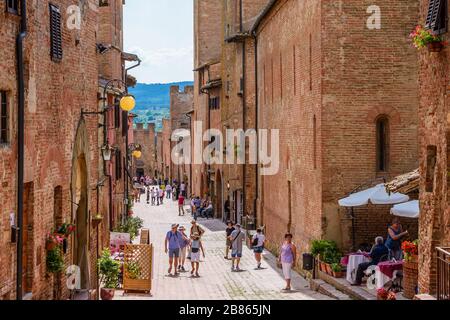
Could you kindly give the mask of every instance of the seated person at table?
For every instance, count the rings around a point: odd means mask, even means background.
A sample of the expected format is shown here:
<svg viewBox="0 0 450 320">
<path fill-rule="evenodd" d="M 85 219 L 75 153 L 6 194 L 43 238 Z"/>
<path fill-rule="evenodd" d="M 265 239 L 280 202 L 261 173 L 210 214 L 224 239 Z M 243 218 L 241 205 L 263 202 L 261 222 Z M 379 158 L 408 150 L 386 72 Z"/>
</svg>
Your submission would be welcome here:
<svg viewBox="0 0 450 320">
<path fill-rule="evenodd" d="M 395 218 L 392 223 L 392 224 L 388 229 L 388 237 L 386 243 L 387 248 L 390 250 L 390 258 L 395 258 L 399 262 L 402 258 L 401 241 L 403 237 L 409 235 L 408 231 L 403 232 L 403 229 L 399 219 Z"/>
<path fill-rule="evenodd" d="M 375 244 L 370 253 L 371 260 L 370 262 L 362 263 L 358 266 L 356 277 L 356 283 L 353 285 L 361 285 L 363 277 L 364 277 L 364 272 L 371 266 L 378 265 L 383 257 L 388 255 L 389 251 L 387 247 L 385 246 L 383 237 L 377 237 L 375 241 Z"/>
</svg>

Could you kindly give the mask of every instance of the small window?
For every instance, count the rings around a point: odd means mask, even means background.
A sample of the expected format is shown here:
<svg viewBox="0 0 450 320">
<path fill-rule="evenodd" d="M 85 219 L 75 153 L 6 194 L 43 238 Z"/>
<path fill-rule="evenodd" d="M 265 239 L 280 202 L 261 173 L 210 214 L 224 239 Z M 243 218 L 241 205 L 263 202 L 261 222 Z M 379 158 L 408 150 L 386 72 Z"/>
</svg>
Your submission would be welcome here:
<svg viewBox="0 0 450 320">
<path fill-rule="evenodd" d="M 433 192 L 434 190 L 434 179 L 436 166 L 437 158 L 437 147 L 435 146 L 428 146 L 427 149 L 427 157 L 426 178 L 426 192 Z"/>
<path fill-rule="evenodd" d="M 9 139 L 9 123 L 8 106 L 7 95 L 6 91 L 0 91 L 0 144 L 7 144 Z"/>
<path fill-rule="evenodd" d="M 60 62 L 63 56 L 62 43 L 61 13 L 59 8 L 51 4 L 50 5 L 50 26 L 51 48 L 51 55 L 52 61 L 56 62 Z"/>
<path fill-rule="evenodd" d="M 7 12 L 14 14 L 19 14 L 20 0 L 6 0 L 6 6 Z"/>
<path fill-rule="evenodd" d="M 216 110 L 220 109 L 220 97 L 213 97 L 209 99 L 209 108 L 212 110 Z"/>
<path fill-rule="evenodd" d="M 438 35 L 441 34 L 446 33 L 448 29 L 448 10 L 447 8 L 448 4 L 448 0 L 430 0 L 426 23 L 425 27 L 429 29 L 434 33 Z"/>
<path fill-rule="evenodd" d="M 377 144 L 376 148 L 377 148 L 376 152 L 377 160 L 377 172 L 385 172 L 388 170 L 389 150 L 389 122 L 387 117 L 382 116 L 377 120 L 376 125 Z"/>
</svg>

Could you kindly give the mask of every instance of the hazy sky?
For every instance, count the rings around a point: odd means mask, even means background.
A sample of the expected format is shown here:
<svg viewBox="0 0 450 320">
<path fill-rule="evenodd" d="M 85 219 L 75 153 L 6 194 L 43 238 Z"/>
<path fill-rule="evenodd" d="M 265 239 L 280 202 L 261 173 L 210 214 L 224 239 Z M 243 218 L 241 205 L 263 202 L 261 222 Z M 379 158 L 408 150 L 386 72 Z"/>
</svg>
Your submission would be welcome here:
<svg viewBox="0 0 450 320">
<path fill-rule="evenodd" d="M 162 83 L 182 81 L 192 81 L 193 75 L 193 0 L 127 0 L 124 9 L 124 51 L 138 54 L 143 62 L 139 68 L 129 71 L 132 75 L 136 76 L 139 82 L 150 83 Z"/>
</svg>

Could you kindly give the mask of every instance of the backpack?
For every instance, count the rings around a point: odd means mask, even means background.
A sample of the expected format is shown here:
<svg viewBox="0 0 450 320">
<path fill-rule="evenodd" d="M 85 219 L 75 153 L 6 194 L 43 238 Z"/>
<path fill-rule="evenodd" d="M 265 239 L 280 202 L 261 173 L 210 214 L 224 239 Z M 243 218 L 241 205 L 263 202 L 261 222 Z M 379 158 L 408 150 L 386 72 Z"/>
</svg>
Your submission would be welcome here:
<svg viewBox="0 0 450 320">
<path fill-rule="evenodd" d="M 252 243 L 253 248 L 254 247 L 257 247 L 259 242 L 259 240 L 258 235 L 256 235 Z"/>
</svg>

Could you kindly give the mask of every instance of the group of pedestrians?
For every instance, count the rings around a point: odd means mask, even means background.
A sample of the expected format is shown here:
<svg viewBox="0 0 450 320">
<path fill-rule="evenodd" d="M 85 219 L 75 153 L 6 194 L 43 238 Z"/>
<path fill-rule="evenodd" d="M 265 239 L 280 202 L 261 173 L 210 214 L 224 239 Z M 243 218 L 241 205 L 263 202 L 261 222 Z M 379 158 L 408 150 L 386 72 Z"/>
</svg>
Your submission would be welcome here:
<svg viewBox="0 0 450 320">
<path fill-rule="evenodd" d="M 201 239 L 205 231 L 199 226 L 195 220 L 193 220 L 189 236 L 187 236 L 185 227 L 178 224 L 173 224 L 170 231 L 166 234 L 165 243 L 165 251 L 169 256 L 169 264 L 168 275 L 176 277 L 183 272 L 187 272 L 186 267 L 185 269 L 186 260 L 190 260 L 191 264 L 191 277 L 200 278 L 199 269 L 201 256 L 206 257 L 205 250 Z"/>
</svg>

